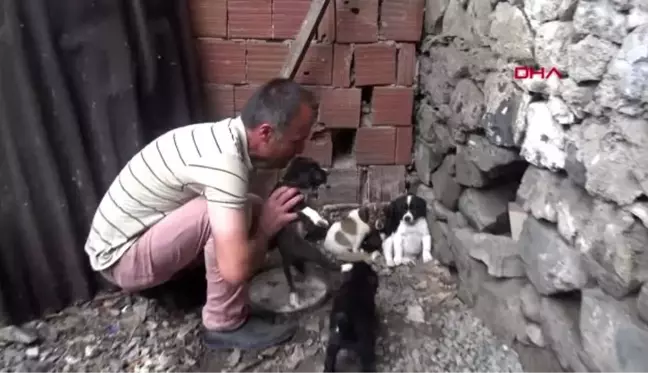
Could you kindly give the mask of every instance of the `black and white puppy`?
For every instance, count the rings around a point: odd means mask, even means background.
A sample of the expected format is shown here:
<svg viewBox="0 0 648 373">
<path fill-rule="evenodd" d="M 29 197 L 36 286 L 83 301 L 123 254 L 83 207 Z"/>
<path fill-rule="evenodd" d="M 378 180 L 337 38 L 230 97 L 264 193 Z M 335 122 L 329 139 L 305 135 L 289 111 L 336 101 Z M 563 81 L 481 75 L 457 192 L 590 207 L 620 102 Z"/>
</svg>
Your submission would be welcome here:
<svg viewBox="0 0 648 373">
<path fill-rule="evenodd" d="M 357 253 L 362 249 L 369 254 L 374 261 L 381 250 L 371 250 L 372 244 L 380 237 L 380 233 L 384 228 L 386 218 L 384 206 L 376 204 L 369 204 L 349 211 L 343 218 L 338 221 L 333 223 L 328 230 L 323 245 L 324 249 L 334 254 Z M 366 240 L 369 235 L 373 236 L 368 246 Z"/>
<path fill-rule="evenodd" d="M 422 254 L 423 263 L 432 260 L 431 248 L 432 244 L 430 232 L 427 220 L 427 205 L 424 199 L 411 193 L 395 198 L 388 206 L 386 211 L 387 219 L 384 232 L 386 237 L 382 244 L 383 252 L 387 266 L 391 266 L 414 263 L 415 259 Z"/>
<path fill-rule="evenodd" d="M 326 350 L 324 372 L 335 372 L 336 362 L 339 351 L 343 349 L 354 351 L 360 360 L 361 372 L 376 372 L 375 346 L 378 326 L 378 318 L 375 301 L 378 285 L 378 275 L 369 264 L 363 261 L 342 264 L 342 283 L 334 298 L 329 320 L 330 335 Z"/>
<path fill-rule="evenodd" d="M 336 271 L 340 267 L 330 260 L 316 247 L 306 239 L 308 232 L 316 227 L 328 227 L 328 222 L 316 211 L 308 205 L 308 197 L 315 197 L 319 188 L 326 185 L 327 179 L 327 172 L 321 168 L 317 162 L 309 158 L 303 157 L 296 157 L 287 167 L 280 181 L 274 186 L 273 190 L 283 186 L 299 188 L 306 198 L 298 203 L 291 211 L 298 213 L 299 218 L 286 226 L 275 235 L 269 244 L 271 248 L 277 248 L 281 256 L 283 269 L 288 285 L 290 293 L 290 304 L 294 307 L 299 307 L 300 303 L 290 267 L 294 267 L 302 276 L 305 272 L 304 262 L 313 262 L 324 268 Z"/>
</svg>

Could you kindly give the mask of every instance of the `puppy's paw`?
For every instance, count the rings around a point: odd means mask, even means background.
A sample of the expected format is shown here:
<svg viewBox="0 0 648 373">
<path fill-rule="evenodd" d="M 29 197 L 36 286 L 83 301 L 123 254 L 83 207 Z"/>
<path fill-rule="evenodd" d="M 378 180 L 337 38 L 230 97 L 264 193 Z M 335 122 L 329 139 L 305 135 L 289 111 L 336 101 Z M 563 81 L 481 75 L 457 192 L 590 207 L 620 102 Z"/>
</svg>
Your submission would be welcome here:
<svg viewBox="0 0 648 373">
<path fill-rule="evenodd" d="M 393 262 L 395 266 L 399 266 L 399 265 L 403 264 L 403 258 L 397 257 L 396 256 L 393 260 Z"/>
<path fill-rule="evenodd" d="M 320 227 L 324 228 L 328 228 L 330 224 L 329 223 L 327 220 L 323 219 L 319 219 L 315 224 Z"/>
<path fill-rule="evenodd" d="M 376 261 L 381 255 L 380 252 L 376 251 L 375 250 L 372 254 L 371 252 L 370 258 L 372 261 Z"/>
<path fill-rule="evenodd" d="M 425 264 L 426 263 L 433 261 L 433 258 L 431 254 L 429 253 L 424 252 L 422 256 L 422 260 Z"/>
<path fill-rule="evenodd" d="M 289 302 L 291 307 L 295 308 L 299 308 L 300 304 L 300 301 L 299 297 L 297 293 L 293 292 L 294 293 L 290 293 L 289 298 Z"/>
<path fill-rule="evenodd" d="M 415 260 L 411 258 L 407 257 L 406 257 L 402 259 L 402 264 L 404 265 L 408 265 L 410 266 L 415 264 Z"/>
<path fill-rule="evenodd" d="M 386 258 L 385 261 L 386 266 L 389 267 L 394 267 L 395 265 L 394 261 L 392 259 Z"/>
</svg>

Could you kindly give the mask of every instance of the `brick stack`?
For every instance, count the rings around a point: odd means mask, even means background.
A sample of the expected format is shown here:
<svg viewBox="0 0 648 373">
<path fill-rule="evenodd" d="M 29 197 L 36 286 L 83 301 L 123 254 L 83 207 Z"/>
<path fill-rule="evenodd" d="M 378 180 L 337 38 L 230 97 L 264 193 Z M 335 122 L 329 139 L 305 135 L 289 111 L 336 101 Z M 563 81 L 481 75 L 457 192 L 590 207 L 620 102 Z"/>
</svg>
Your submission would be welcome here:
<svg viewBox="0 0 648 373">
<path fill-rule="evenodd" d="M 311 89 L 320 99 L 319 121 L 327 130 L 309 142 L 304 153 L 315 158 L 332 171 L 332 183 L 338 178 L 336 195 L 329 196 L 327 202 L 359 202 L 366 200 L 387 199 L 402 191 L 406 166 L 411 160 L 412 136 L 413 87 L 416 63 L 416 44 L 421 37 L 425 0 L 332 0 L 296 77 L 297 81 Z M 238 114 L 249 96 L 257 86 L 277 76 L 289 52 L 290 43 L 296 36 L 310 6 L 308 0 L 188 0 L 212 119 L 218 119 Z M 345 162 L 338 162 L 337 154 L 342 146 L 338 141 L 353 144 Z M 385 190 L 390 184 L 393 190 Z"/>
</svg>

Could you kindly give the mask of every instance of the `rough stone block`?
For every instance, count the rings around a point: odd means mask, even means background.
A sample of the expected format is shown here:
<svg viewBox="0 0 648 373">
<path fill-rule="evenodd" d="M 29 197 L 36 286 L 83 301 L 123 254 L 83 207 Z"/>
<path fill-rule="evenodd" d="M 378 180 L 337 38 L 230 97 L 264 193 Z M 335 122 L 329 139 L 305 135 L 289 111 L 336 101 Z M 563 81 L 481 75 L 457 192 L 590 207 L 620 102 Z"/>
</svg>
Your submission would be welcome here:
<svg viewBox="0 0 648 373">
<path fill-rule="evenodd" d="M 519 242 L 521 257 L 525 265 L 527 276 L 539 292 L 544 295 L 549 295 L 582 289 L 588 283 L 588 276 L 580 252 L 568 245 L 561 237 L 553 225 L 528 217 L 525 222 Z"/>
<path fill-rule="evenodd" d="M 507 340 L 524 339 L 526 336 L 526 323 L 520 309 L 520 291 L 526 282 L 524 279 L 508 279 L 497 281 L 487 281 L 482 284 L 474 307 L 474 311 L 477 316 L 484 320 L 494 333 Z"/>
<path fill-rule="evenodd" d="M 508 210 L 509 220 L 510 224 L 511 236 L 513 240 L 518 241 L 522 231 L 523 224 L 526 219 L 528 215 L 522 208 L 520 205 L 514 202 L 509 202 L 508 206 Z"/>
<path fill-rule="evenodd" d="M 249 83 L 258 84 L 263 84 L 272 79 L 278 76 L 289 50 L 289 45 L 281 43 L 270 43 L 255 41 L 247 41 L 247 54 L 246 58 L 247 70 L 247 79 Z"/>
<path fill-rule="evenodd" d="M 524 100 L 524 95 L 512 82 L 509 74 L 501 72 L 489 74 L 484 83 L 484 87 L 485 113 L 481 120 L 481 125 L 485 130 L 486 136 L 490 142 L 498 146 L 509 147 L 514 147 L 520 145 L 519 142 L 526 127 L 526 112 L 527 104 Z"/>
<path fill-rule="evenodd" d="M 648 356 L 644 347 L 648 344 L 648 329 L 646 325 L 638 321 L 633 317 L 627 304 L 616 300 L 597 289 L 587 289 L 583 291 L 580 312 L 580 333 L 582 340 L 583 350 L 591 362 L 594 370 L 603 371 L 644 371 L 648 365 Z"/>
<path fill-rule="evenodd" d="M 415 144 L 414 151 L 414 162 L 416 171 L 421 181 L 426 184 L 431 186 L 433 173 L 442 163 L 446 153 L 441 151 L 444 149 L 438 149 L 431 144 L 421 139 L 418 139 Z"/>
<path fill-rule="evenodd" d="M 521 303 L 521 308 L 522 312 L 525 317 L 533 322 L 538 323 L 542 323 L 542 318 L 541 299 L 540 295 L 537 291 L 532 284 L 528 283 L 521 291 L 520 295 Z"/>
<path fill-rule="evenodd" d="M 242 84 L 246 82 L 246 70 L 245 66 L 246 54 L 246 45 L 242 42 L 221 40 L 206 38 L 199 38 L 197 41 L 197 47 L 200 58 L 203 78 L 207 83 L 222 84 Z"/>
<path fill-rule="evenodd" d="M 413 85 L 416 78 L 416 68 L 417 62 L 416 57 L 416 45 L 412 43 L 404 43 L 399 45 L 397 60 L 397 65 L 396 84 L 402 86 L 409 86 Z"/>
<path fill-rule="evenodd" d="M 324 124 L 327 128 L 356 128 L 360 125 L 361 103 L 361 91 L 357 88 L 340 88 L 336 89 L 326 88 L 321 90 L 319 117 L 319 121 Z"/>
<path fill-rule="evenodd" d="M 449 125 L 454 138 L 462 137 L 466 133 L 474 131 L 480 127 L 482 117 L 485 109 L 483 93 L 471 79 L 461 79 L 457 84 L 451 96 L 450 101 L 451 116 L 448 120 Z"/>
<path fill-rule="evenodd" d="M 501 234 L 508 233 L 510 226 L 508 218 L 508 204 L 514 197 L 515 193 L 514 184 L 511 184 L 489 189 L 474 189 L 470 188 L 465 190 L 460 197 L 458 206 L 460 211 L 468 220 L 471 226 L 480 232 L 484 232 L 496 234 Z"/>
<path fill-rule="evenodd" d="M 446 207 L 452 210 L 456 210 L 458 206 L 458 202 L 463 189 L 463 187 L 454 180 L 455 170 L 455 155 L 447 155 L 440 167 L 432 174 L 431 182 L 437 199 L 439 201 Z"/>
<path fill-rule="evenodd" d="M 521 175 L 526 166 L 516 151 L 495 146 L 488 141 L 485 137 L 477 135 L 469 135 L 466 145 L 457 146 L 456 171 L 456 179 L 459 184 L 472 187 L 484 187 L 489 185 L 496 181 L 505 179 L 510 180 L 516 180 Z"/>
<path fill-rule="evenodd" d="M 405 177 L 406 171 L 404 166 L 398 165 L 393 166 L 370 166 L 367 170 L 367 181 L 365 185 L 365 189 L 362 199 L 363 203 L 382 202 L 388 202 L 405 193 Z"/>
<path fill-rule="evenodd" d="M 432 255 L 441 263 L 447 266 L 455 266 L 454 258 L 449 241 L 449 227 L 447 223 L 438 220 L 434 220 L 432 215 L 432 219 L 428 218 L 428 225 L 429 225 L 433 243 L 433 250 Z"/>
<path fill-rule="evenodd" d="M 273 37 L 272 16 L 272 0 L 227 0 L 227 6 L 228 28 L 228 38 L 238 38 L 245 39 L 249 38 L 266 39 L 270 39 Z"/>
<path fill-rule="evenodd" d="M 351 69 L 353 58 L 353 47 L 349 44 L 333 44 L 334 52 L 332 84 L 334 87 L 347 88 L 351 86 Z"/>
<path fill-rule="evenodd" d="M 456 236 L 467 248 L 469 255 L 474 259 L 481 261 L 486 265 L 489 275 L 498 278 L 509 278 L 524 277 L 525 273 L 523 264 L 519 255 L 519 249 L 517 243 L 510 238 L 505 236 L 500 236 L 484 233 L 471 233 L 465 230 L 455 232 Z"/>
<path fill-rule="evenodd" d="M 356 161 L 358 165 L 383 165 L 394 164 L 395 148 L 395 143 L 396 129 L 387 127 L 376 127 L 372 128 L 362 127 L 357 130 L 355 142 L 355 149 Z"/>
<path fill-rule="evenodd" d="M 567 155 L 565 150 L 566 134 L 561 125 L 555 121 L 548 105 L 544 102 L 534 102 L 529 104 L 527 115 L 527 127 L 520 155 L 530 163 L 536 166 L 554 170 L 564 169 Z"/>
<path fill-rule="evenodd" d="M 559 199 L 560 187 L 563 177 L 556 173 L 533 166 L 529 166 L 523 175 L 521 183 L 517 192 L 517 200 L 525 211 L 531 213 L 536 219 L 543 219 L 553 223 L 557 223 L 557 206 Z"/>
<path fill-rule="evenodd" d="M 187 2 L 189 10 L 191 22 L 193 30 L 193 36 L 198 37 L 204 37 L 225 38 L 227 35 L 227 3 L 224 1 L 198 0 L 191 0 Z"/>
<path fill-rule="evenodd" d="M 648 323 L 648 285 L 643 284 L 640 292 L 637 298 L 636 305 L 639 317 L 646 323 Z"/>
<path fill-rule="evenodd" d="M 379 0 L 357 0 L 352 2 L 344 0 L 336 0 L 336 41 L 340 43 L 370 43 L 378 40 L 378 16 Z"/>
<path fill-rule="evenodd" d="M 453 256 L 459 277 L 459 290 L 458 295 L 460 299 L 470 307 L 474 306 L 483 283 L 489 279 L 486 266 L 481 262 L 470 257 L 469 252 L 469 247 L 465 247 L 465 242 L 458 236 L 457 232 L 467 231 L 465 234 L 471 234 L 473 230 L 462 228 L 456 228 L 449 225 L 450 231 L 450 245 Z"/>
<path fill-rule="evenodd" d="M 216 121 L 230 117 L 234 115 L 234 87 L 231 85 L 225 85 L 207 84 L 205 88 L 208 104 L 208 111 L 210 116 L 210 120 Z"/>
<path fill-rule="evenodd" d="M 396 83 L 396 63 L 397 49 L 395 45 L 384 43 L 377 43 L 375 44 L 360 44 L 355 46 L 354 53 L 354 58 L 355 86 L 387 85 Z"/>
<path fill-rule="evenodd" d="M 542 297 L 540 303 L 540 308 L 541 324 L 545 336 L 548 343 L 556 354 L 561 366 L 568 371 L 582 372 L 591 371 L 582 360 L 583 350 L 578 331 L 579 304 L 578 299 L 570 298 L 562 298 Z"/>
<path fill-rule="evenodd" d="M 295 76 L 295 81 L 301 84 L 310 85 L 330 85 L 332 82 L 333 58 L 333 46 L 329 44 L 311 44 L 308 49 L 300 66 Z M 280 74 L 278 70 L 275 74 L 276 75 Z M 283 56 L 285 61 L 287 54 Z"/>
<path fill-rule="evenodd" d="M 380 34 L 385 40 L 406 41 L 417 42 L 421 39 L 423 27 L 423 22 L 425 10 L 425 0 L 392 0 L 381 3 L 380 12 Z"/>
<path fill-rule="evenodd" d="M 404 87 L 376 87 L 373 92 L 372 101 L 372 112 L 373 116 L 372 121 L 373 125 L 411 126 L 412 122 L 413 109 L 414 105 L 414 92 L 412 88 Z"/>
</svg>

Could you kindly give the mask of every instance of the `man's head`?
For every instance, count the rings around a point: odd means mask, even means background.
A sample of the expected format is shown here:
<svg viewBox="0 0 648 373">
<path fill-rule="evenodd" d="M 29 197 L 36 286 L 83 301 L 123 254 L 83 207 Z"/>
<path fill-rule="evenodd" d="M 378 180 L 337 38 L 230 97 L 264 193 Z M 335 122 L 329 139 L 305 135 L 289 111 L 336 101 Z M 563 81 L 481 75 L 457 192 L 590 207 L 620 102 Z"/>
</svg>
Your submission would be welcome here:
<svg viewBox="0 0 648 373">
<path fill-rule="evenodd" d="M 247 130 L 250 157 L 255 165 L 262 168 L 284 168 L 292 158 L 303 151 L 305 143 L 311 136 L 311 129 L 316 119 L 318 108 L 316 100 L 313 94 L 292 80 L 280 78 L 275 78 L 262 86 L 250 97 L 241 112 L 241 118 Z"/>
</svg>

